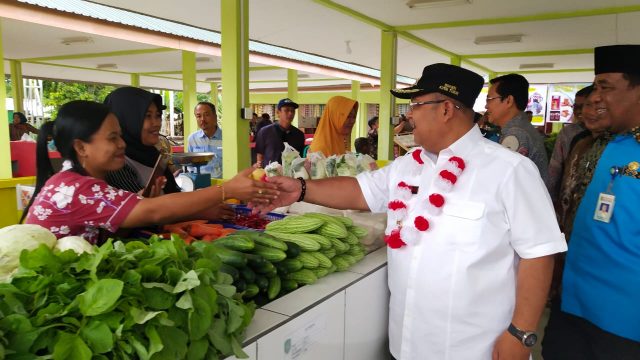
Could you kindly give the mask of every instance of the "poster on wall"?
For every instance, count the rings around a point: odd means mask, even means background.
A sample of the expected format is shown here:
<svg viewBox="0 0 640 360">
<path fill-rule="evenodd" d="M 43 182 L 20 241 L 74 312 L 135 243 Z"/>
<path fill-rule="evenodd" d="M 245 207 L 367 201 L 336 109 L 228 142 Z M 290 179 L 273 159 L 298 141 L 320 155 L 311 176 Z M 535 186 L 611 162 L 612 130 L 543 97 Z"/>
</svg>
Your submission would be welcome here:
<svg viewBox="0 0 640 360">
<path fill-rule="evenodd" d="M 589 83 L 577 83 L 573 84 L 551 84 L 548 88 L 548 92 L 547 101 L 549 105 L 547 108 L 547 120 L 551 122 L 556 122 L 567 123 L 572 121 L 573 115 L 573 105 L 576 92 L 581 89 L 589 85 Z"/>
<path fill-rule="evenodd" d="M 539 84 L 530 84 L 529 91 L 529 97 L 526 109 L 525 111 L 532 111 L 532 118 L 531 123 L 535 126 L 543 126 L 545 122 L 545 113 L 547 94 L 548 89 L 547 85 Z"/>
</svg>

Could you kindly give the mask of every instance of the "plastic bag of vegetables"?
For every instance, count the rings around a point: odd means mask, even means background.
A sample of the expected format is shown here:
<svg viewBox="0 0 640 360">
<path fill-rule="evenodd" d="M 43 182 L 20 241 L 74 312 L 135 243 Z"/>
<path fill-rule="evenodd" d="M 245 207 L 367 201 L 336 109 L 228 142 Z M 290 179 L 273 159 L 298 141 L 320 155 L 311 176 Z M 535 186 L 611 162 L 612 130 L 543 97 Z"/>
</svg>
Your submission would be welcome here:
<svg viewBox="0 0 640 360">
<path fill-rule="evenodd" d="M 357 173 L 376 170 L 378 168 L 377 164 L 373 158 L 367 154 L 357 154 Z"/>
<path fill-rule="evenodd" d="M 283 174 L 283 169 L 281 165 L 277 162 L 270 162 L 265 168 L 265 170 L 267 177 L 282 176 Z"/>
<path fill-rule="evenodd" d="M 338 176 L 336 169 L 336 165 L 338 158 L 336 155 L 332 155 L 327 158 L 325 163 L 326 175 L 328 177 L 333 177 Z"/>
<path fill-rule="evenodd" d="M 284 149 L 282 153 L 283 171 L 283 176 L 292 176 L 292 170 L 291 165 L 294 160 L 300 158 L 300 153 L 286 142 L 284 144 Z"/>
<path fill-rule="evenodd" d="M 307 158 L 310 164 L 310 170 L 309 174 L 312 179 L 321 179 L 327 177 L 326 168 L 326 158 L 322 152 L 314 152 L 307 155 Z"/>
<path fill-rule="evenodd" d="M 347 153 L 339 157 L 339 158 L 336 164 L 336 171 L 338 176 L 355 176 L 357 173 L 357 162 L 355 154 L 351 153 Z"/>
<path fill-rule="evenodd" d="M 291 171 L 292 177 L 297 178 L 301 177 L 304 179 L 309 179 L 309 175 L 307 170 L 306 167 L 306 159 L 304 158 L 297 158 L 292 161 L 291 166 Z"/>
</svg>

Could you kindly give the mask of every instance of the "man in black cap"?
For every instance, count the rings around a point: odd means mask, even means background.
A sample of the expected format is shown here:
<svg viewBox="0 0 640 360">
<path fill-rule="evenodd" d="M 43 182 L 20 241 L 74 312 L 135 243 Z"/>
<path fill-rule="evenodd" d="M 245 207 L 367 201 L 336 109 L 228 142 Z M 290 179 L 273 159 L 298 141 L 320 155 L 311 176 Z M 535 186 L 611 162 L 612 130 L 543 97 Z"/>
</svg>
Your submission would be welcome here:
<svg viewBox="0 0 640 360">
<path fill-rule="evenodd" d="M 259 167 L 265 166 L 272 162 L 278 162 L 282 164 L 281 157 L 285 142 L 294 148 L 302 155 L 305 143 L 304 133 L 291 124 L 294 118 L 296 109 L 300 106 L 290 99 L 286 98 L 279 101 L 276 114 L 279 121 L 263 128 L 258 132 L 256 139 L 256 143 L 257 163 Z"/>
<path fill-rule="evenodd" d="M 640 232 L 637 225 L 640 221 L 640 129 L 640 45 L 615 45 L 595 48 L 595 73 L 594 88 L 590 98 L 599 114 L 608 115 L 611 122 L 611 134 L 598 139 L 581 160 L 581 168 L 585 169 L 584 179 L 576 194 L 581 200 L 575 218 L 564 269 L 561 312 L 552 314 L 547 329 L 543 350 L 545 360 L 564 359 L 640 359 Z"/>
<path fill-rule="evenodd" d="M 500 141 L 502 145 L 531 159 L 536 165 L 544 182 L 548 183 L 548 161 L 543 136 L 532 126 L 530 117 L 525 112 L 528 100 L 529 82 L 520 74 L 508 74 L 490 80 L 491 85 L 488 90 L 485 107 L 488 120 L 501 128 Z"/>
<path fill-rule="evenodd" d="M 389 322 L 390 351 L 395 358 L 404 360 L 425 359 L 529 359 L 530 348 L 536 341 L 535 330 L 545 303 L 553 266 L 553 254 L 567 250 L 560 232 L 548 196 L 533 162 L 484 138 L 473 121 L 474 115 L 472 108 L 484 82 L 480 75 L 460 67 L 446 64 L 433 64 L 424 68 L 422 76 L 413 87 L 391 91 L 395 96 L 410 99 L 409 119 L 413 122 L 415 141 L 419 146 L 380 170 L 362 173 L 355 178 L 347 177 L 307 180 L 282 177 L 270 178 L 270 182 L 278 185 L 282 196 L 274 201 L 274 206 L 283 206 L 300 200 L 339 209 L 354 209 L 387 213 L 388 219 L 385 240 L 388 246 L 388 282 L 390 291 Z"/>
</svg>

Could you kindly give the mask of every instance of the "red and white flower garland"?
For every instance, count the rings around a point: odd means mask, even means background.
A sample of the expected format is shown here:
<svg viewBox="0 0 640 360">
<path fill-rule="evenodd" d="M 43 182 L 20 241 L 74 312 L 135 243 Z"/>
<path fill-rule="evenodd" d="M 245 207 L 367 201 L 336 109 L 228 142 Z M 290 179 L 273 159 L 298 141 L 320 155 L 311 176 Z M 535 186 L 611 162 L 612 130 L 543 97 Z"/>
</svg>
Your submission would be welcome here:
<svg viewBox="0 0 640 360">
<path fill-rule="evenodd" d="M 431 227 L 429 220 L 425 216 L 421 215 L 416 216 L 411 223 L 407 224 L 406 222 L 409 211 L 409 207 L 407 201 L 411 199 L 412 195 L 412 186 L 403 181 L 397 183 L 396 190 L 397 198 L 388 203 L 389 214 L 388 227 L 385 236 L 385 241 L 390 248 L 397 249 L 407 245 L 415 245 L 419 239 L 422 232 L 426 232 Z M 453 187 L 464 170 L 466 165 L 463 159 L 454 155 L 445 163 L 444 168 L 439 173 L 434 185 L 443 193 L 449 192 Z M 434 216 L 439 214 L 445 204 L 445 198 L 441 193 L 433 192 L 428 196 L 428 200 L 425 206 L 427 212 Z M 419 173 L 424 163 L 421 156 L 422 149 L 420 149 L 413 152 L 412 156 L 415 162 L 414 167 L 418 169 L 411 173 Z"/>
</svg>

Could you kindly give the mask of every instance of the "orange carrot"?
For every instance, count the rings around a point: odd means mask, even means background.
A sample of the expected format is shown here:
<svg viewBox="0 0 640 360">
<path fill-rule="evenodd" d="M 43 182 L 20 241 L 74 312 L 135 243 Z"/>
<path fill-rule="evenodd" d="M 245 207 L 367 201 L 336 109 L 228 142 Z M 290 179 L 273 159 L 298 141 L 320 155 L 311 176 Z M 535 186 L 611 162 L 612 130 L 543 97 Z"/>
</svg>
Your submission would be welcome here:
<svg viewBox="0 0 640 360">
<path fill-rule="evenodd" d="M 215 224 L 205 223 L 207 224 L 202 224 L 200 225 L 205 226 L 214 229 L 222 230 L 224 228 L 222 224 Z"/>
<path fill-rule="evenodd" d="M 231 228 L 224 228 L 221 230 L 220 237 L 225 236 L 230 234 L 236 232 L 236 230 Z"/>
<path fill-rule="evenodd" d="M 165 228 L 174 227 L 179 227 L 184 228 L 190 225 L 195 224 L 203 224 L 207 223 L 207 220 L 191 220 L 193 221 L 188 221 L 171 224 L 164 225 Z"/>
<path fill-rule="evenodd" d="M 215 235 L 217 238 L 220 234 L 221 230 L 216 228 L 209 227 L 204 224 L 192 224 L 189 229 L 189 231 L 188 231 L 190 235 L 196 238 L 201 238 L 206 235 Z"/>
<path fill-rule="evenodd" d="M 183 238 L 183 239 L 185 243 L 185 244 L 189 245 L 190 244 L 195 240 L 194 237 L 188 235 L 184 237 Z"/>
<path fill-rule="evenodd" d="M 209 234 L 211 235 L 204 235 L 201 240 L 207 242 L 211 242 L 219 238 L 218 236 Z"/>
</svg>

